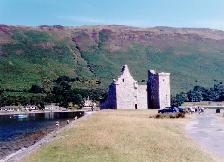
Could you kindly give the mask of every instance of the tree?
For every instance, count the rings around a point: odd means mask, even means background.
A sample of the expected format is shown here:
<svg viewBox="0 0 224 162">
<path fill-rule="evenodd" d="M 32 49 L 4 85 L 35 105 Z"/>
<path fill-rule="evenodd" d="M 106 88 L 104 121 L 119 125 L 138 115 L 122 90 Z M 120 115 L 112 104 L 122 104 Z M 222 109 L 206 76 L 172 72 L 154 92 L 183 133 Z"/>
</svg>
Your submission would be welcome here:
<svg viewBox="0 0 224 162">
<path fill-rule="evenodd" d="M 70 77 L 66 76 L 62 76 L 58 77 L 55 81 L 56 83 L 67 82 L 71 82 L 72 80 Z"/>
<path fill-rule="evenodd" d="M 217 83 L 219 84 L 215 84 L 213 90 L 216 95 L 216 101 L 222 101 L 223 100 L 224 92 L 224 84 L 223 86 L 222 82 Z"/>
<path fill-rule="evenodd" d="M 3 106 L 3 90 L 0 86 L 0 107 Z"/>
<path fill-rule="evenodd" d="M 43 88 L 39 87 L 41 86 L 36 85 L 32 85 L 29 91 L 31 93 L 43 93 Z"/>
<path fill-rule="evenodd" d="M 199 102 L 203 100 L 203 97 L 201 92 L 199 91 L 190 90 L 187 94 L 189 101 L 194 102 Z"/>
<path fill-rule="evenodd" d="M 80 94 L 77 94 L 73 95 L 70 101 L 71 102 L 74 104 L 78 105 L 79 106 L 83 106 L 83 98 Z"/>
<path fill-rule="evenodd" d="M 219 92 L 213 88 L 211 88 L 208 92 L 208 100 L 211 101 L 217 101 L 220 97 Z"/>
<path fill-rule="evenodd" d="M 53 86 L 53 84 L 51 80 L 46 77 L 43 77 L 42 80 L 42 84 L 44 92 L 49 93 L 51 93 Z"/>
<path fill-rule="evenodd" d="M 219 98 L 218 101 L 224 101 L 224 93 L 223 92 L 219 94 Z"/>
<path fill-rule="evenodd" d="M 55 82 L 55 84 L 52 91 L 53 96 L 50 97 L 52 98 L 54 102 L 56 102 L 60 104 L 60 106 L 66 107 L 67 109 L 68 105 L 69 101 L 70 103 L 72 93 L 71 86 L 69 83 L 69 82 L 66 78 L 62 77 L 59 77 Z"/>
<path fill-rule="evenodd" d="M 3 88 L 2 90 L 0 86 L 0 97 L 3 93 Z"/>
<path fill-rule="evenodd" d="M 176 95 L 175 97 L 171 97 L 171 105 L 174 106 L 181 106 L 183 103 L 188 101 L 188 97 L 186 93 L 182 92 L 181 93 Z"/>
<path fill-rule="evenodd" d="M 0 84 L 0 95 L 1 96 L 2 95 L 4 90 L 3 89 Z M 1 83 L 2 80 L 0 78 L 0 83 Z"/>
<path fill-rule="evenodd" d="M 66 94 L 70 93 L 71 89 L 71 85 L 69 85 L 69 83 L 65 81 L 63 81 L 59 83 L 54 86 L 53 89 L 52 93 L 55 94 L 68 95 Z"/>
</svg>

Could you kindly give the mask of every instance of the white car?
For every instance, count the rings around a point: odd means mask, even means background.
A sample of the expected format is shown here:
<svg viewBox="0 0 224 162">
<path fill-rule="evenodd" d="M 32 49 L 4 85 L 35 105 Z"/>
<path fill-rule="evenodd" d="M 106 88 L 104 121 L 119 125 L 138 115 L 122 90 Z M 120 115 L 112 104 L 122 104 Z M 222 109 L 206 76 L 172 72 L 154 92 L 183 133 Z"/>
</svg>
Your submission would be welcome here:
<svg viewBox="0 0 224 162">
<path fill-rule="evenodd" d="M 192 113 L 195 112 L 195 108 L 191 107 L 188 107 L 187 110 Z"/>
</svg>

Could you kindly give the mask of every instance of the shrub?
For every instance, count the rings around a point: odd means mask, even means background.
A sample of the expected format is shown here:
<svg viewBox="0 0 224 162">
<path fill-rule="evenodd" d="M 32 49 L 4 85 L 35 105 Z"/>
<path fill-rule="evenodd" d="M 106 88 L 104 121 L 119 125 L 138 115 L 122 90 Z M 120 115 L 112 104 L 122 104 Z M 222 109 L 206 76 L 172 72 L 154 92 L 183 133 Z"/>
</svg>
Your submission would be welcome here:
<svg viewBox="0 0 224 162">
<path fill-rule="evenodd" d="M 39 86 L 34 84 L 33 86 L 32 84 L 32 86 L 29 90 L 28 92 L 33 93 L 42 93 L 43 92 L 43 88 L 42 88 Z"/>
<path fill-rule="evenodd" d="M 175 113 L 159 113 L 153 116 L 153 118 L 160 119 L 164 119 L 164 118 L 168 119 L 181 118 L 185 118 L 185 113 L 179 112 Z"/>
</svg>

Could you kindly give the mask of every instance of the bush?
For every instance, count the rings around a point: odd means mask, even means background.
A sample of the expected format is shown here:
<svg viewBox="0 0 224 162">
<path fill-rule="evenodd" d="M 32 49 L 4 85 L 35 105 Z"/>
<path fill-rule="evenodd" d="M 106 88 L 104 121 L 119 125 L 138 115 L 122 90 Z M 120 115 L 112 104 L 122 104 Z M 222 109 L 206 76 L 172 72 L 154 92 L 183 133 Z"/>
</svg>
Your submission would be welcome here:
<svg viewBox="0 0 224 162">
<path fill-rule="evenodd" d="M 179 112 L 175 113 L 160 113 L 156 114 L 153 118 L 160 119 L 164 119 L 164 118 L 168 119 L 181 118 L 185 118 L 185 113 Z"/>
<path fill-rule="evenodd" d="M 33 86 L 32 84 L 32 86 L 29 90 L 28 92 L 33 93 L 43 93 L 43 88 L 42 88 L 39 86 L 34 84 Z"/>
</svg>

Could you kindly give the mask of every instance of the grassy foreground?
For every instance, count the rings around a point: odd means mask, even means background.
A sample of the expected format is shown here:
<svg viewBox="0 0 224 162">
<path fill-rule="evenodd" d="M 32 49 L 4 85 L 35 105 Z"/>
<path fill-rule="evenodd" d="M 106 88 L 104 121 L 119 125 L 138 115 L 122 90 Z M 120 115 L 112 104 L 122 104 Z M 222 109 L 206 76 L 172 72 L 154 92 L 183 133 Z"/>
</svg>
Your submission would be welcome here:
<svg viewBox="0 0 224 162">
<path fill-rule="evenodd" d="M 42 146 L 34 152 L 30 154 L 24 159 L 21 161 L 28 162 L 92 162 L 97 161 L 101 162 L 110 161 L 119 162 L 117 161 L 128 162 L 134 161 L 171 162 L 175 162 L 195 161 L 200 162 L 211 161 L 215 161 L 211 156 L 203 151 L 184 134 L 184 126 L 189 119 L 153 119 L 148 116 L 156 111 L 123 111 L 108 110 L 102 111 L 93 114 L 89 117 L 80 119 L 77 123 L 72 123 L 71 127 L 66 129 L 57 135 L 59 138 L 50 143 L 46 144 Z"/>
</svg>

